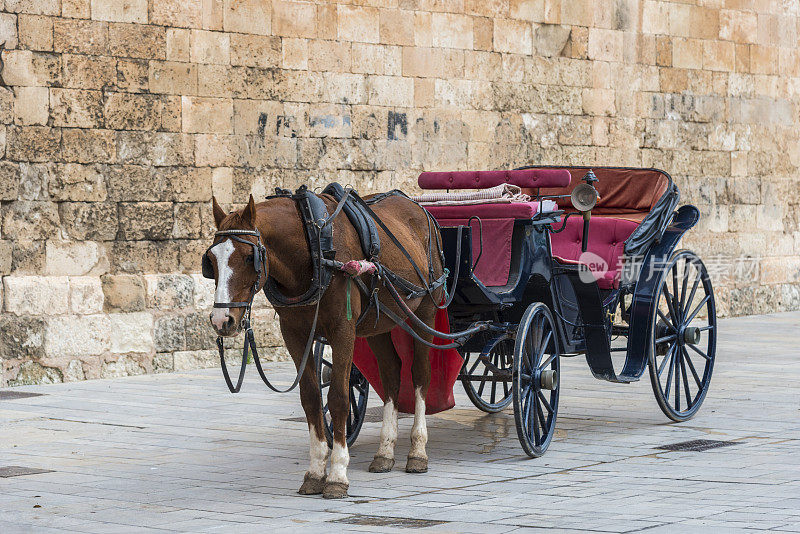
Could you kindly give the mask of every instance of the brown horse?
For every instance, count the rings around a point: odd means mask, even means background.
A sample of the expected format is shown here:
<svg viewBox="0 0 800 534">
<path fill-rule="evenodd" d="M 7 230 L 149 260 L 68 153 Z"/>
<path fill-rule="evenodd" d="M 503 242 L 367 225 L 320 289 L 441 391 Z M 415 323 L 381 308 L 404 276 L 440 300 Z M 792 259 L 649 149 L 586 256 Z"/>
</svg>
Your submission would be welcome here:
<svg viewBox="0 0 800 534">
<path fill-rule="evenodd" d="M 365 337 L 377 358 L 381 380 L 386 394 L 379 448 L 369 468 L 370 472 L 388 472 L 394 467 L 394 449 L 398 434 L 397 411 L 401 363 L 390 337 L 390 330 L 396 325 L 382 313 L 376 320 L 374 306 L 357 328 L 356 320 L 368 303 L 352 284 L 351 300 L 352 318 L 347 319 L 346 306 L 347 274 L 336 271 L 320 302 L 317 334 L 325 336 L 332 349 L 332 373 L 328 399 L 334 439 L 329 474 L 326 468 L 329 451 L 324 435 L 321 397 L 313 359 L 309 359 L 300 381 L 300 393 L 310 432 L 310 466 L 299 490 L 301 494 L 322 494 L 327 498 L 345 498 L 349 484 L 346 472 L 350 457 L 346 443 L 346 421 L 349 411 L 349 379 L 356 336 Z M 214 221 L 219 230 L 245 229 L 258 231 L 266 248 L 265 274 L 272 278 L 283 293 L 290 296 L 303 294 L 310 286 L 312 275 L 312 260 L 297 205 L 291 198 L 279 197 L 256 204 L 251 194 L 247 207 L 227 215 L 212 198 Z M 434 226 L 432 234 L 426 215 L 421 207 L 403 196 L 390 196 L 371 206 L 373 210 L 406 249 L 423 273 L 429 272 L 428 246 L 437 247 L 440 239 Z M 220 235 L 208 254 L 214 269 L 216 284 L 215 303 L 248 302 L 257 278 L 253 265 L 253 247 Z M 429 347 L 416 340 L 412 368 L 413 385 L 416 393 L 415 414 L 406 471 L 416 473 L 427 471 L 425 401 L 430 380 Z M 315 306 L 276 308 L 284 341 L 296 365 L 299 369 L 314 317 Z M 357 232 L 342 212 L 333 221 L 334 248 L 339 261 L 364 259 Z M 419 285 L 423 284 L 408 260 L 380 228 L 381 250 L 378 260 L 400 276 Z M 245 308 L 214 308 L 209 319 L 220 336 L 234 336 L 240 329 Z M 433 328 L 436 309 L 433 299 L 440 301 L 443 289 L 439 288 L 432 295 L 405 301 L 424 323 Z M 395 302 L 384 290 L 379 292 L 380 305 L 401 314 Z M 433 272 L 438 276 L 444 271 L 438 254 L 432 254 Z M 331 196 L 321 195 L 330 213 L 334 212 L 337 204 Z M 432 336 L 420 332 L 420 337 L 431 343 Z M 255 237 L 244 238 L 255 243 Z"/>
</svg>

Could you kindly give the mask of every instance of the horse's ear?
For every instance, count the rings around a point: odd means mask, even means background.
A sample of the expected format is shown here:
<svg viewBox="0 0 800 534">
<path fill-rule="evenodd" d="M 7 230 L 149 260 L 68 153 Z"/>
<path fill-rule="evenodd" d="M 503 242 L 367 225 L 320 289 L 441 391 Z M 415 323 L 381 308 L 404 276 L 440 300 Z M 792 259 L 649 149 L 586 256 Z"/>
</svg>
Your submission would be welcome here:
<svg viewBox="0 0 800 534">
<path fill-rule="evenodd" d="M 254 199 L 251 193 L 247 205 L 243 211 L 242 216 L 242 220 L 248 225 L 255 227 L 255 217 L 256 211 Z"/>
<path fill-rule="evenodd" d="M 227 215 L 217 202 L 215 196 L 212 196 L 212 204 L 213 214 L 216 226 L 219 230 L 220 225 Z"/>
</svg>

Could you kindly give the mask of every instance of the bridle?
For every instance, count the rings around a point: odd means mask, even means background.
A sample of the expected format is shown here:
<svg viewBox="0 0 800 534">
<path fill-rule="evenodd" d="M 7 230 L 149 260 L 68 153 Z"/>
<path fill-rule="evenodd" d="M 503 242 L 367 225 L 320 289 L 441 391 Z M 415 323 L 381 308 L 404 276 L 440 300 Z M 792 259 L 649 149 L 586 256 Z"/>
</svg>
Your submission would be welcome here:
<svg viewBox="0 0 800 534">
<path fill-rule="evenodd" d="M 233 393 L 237 393 L 241 388 L 245 374 L 250 352 L 252 352 L 253 360 L 260 376 L 267 386 L 272 390 L 279 393 L 291 391 L 299 382 L 303 372 L 299 373 L 296 380 L 289 388 L 282 390 L 273 386 L 264 373 L 257 350 L 254 333 L 250 321 L 253 299 L 261 288 L 262 274 L 265 284 L 267 280 L 266 269 L 267 265 L 266 256 L 266 249 L 261 240 L 261 234 L 258 230 L 235 229 L 215 231 L 215 237 L 228 237 L 233 240 L 253 247 L 253 267 L 257 275 L 256 281 L 253 286 L 247 301 L 237 302 L 215 302 L 213 308 L 245 308 L 240 325 L 245 335 L 241 366 L 235 386 L 230 378 L 225 359 L 224 337 L 220 336 L 216 339 L 223 375 L 229 389 Z M 220 242 L 218 240 L 208 248 L 202 257 L 202 274 L 205 278 L 214 279 L 213 267 L 208 252 Z M 256 236 L 256 242 L 245 239 L 239 236 Z M 306 363 L 307 356 L 303 362 L 303 369 Z"/>
</svg>

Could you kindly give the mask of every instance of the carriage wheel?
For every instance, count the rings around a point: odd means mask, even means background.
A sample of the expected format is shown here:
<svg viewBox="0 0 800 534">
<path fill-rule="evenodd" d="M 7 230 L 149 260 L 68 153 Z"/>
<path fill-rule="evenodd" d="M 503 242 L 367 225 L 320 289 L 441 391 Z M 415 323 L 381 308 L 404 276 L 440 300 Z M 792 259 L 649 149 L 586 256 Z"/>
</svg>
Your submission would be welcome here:
<svg viewBox="0 0 800 534">
<path fill-rule="evenodd" d="M 354 443 L 362 427 L 366 414 L 369 389 L 369 382 L 353 364 L 350 373 L 349 393 L 350 407 L 346 425 L 346 440 L 348 448 Z M 329 345 L 322 339 L 316 339 L 313 348 L 317 374 L 320 390 L 322 396 L 324 431 L 329 447 L 332 447 L 333 440 L 332 425 L 327 401 L 327 397 L 332 369 L 332 365 L 329 356 L 325 354 L 325 348 Z"/>
<path fill-rule="evenodd" d="M 508 335 L 495 340 L 489 349 L 484 348 L 483 353 L 463 353 L 464 361 L 461 380 L 467 395 L 476 407 L 487 413 L 496 413 L 501 411 L 512 402 L 511 381 L 514 347 L 514 339 Z"/>
<path fill-rule="evenodd" d="M 512 388 L 516 426 L 519 440 L 525 452 L 531 457 L 539 457 L 544 454 L 554 434 L 558 407 L 560 371 L 560 343 L 551 313 L 544 303 L 534 303 L 528 307 L 520 323 L 517 333 L 515 346 Z"/>
<path fill-rule="evenodd" d="M 690 419 L 699 409 L 709 388 L 715 358 L 717 321 L 713 289 L 706 267 L 692 251 L 682 250 L 673 254 L 663 273 L 656 296 L 657 307 L 651 326 L 648 364 L 652 387 L 658 404 L 667 417 L 678 422 Z"/>
</svg>

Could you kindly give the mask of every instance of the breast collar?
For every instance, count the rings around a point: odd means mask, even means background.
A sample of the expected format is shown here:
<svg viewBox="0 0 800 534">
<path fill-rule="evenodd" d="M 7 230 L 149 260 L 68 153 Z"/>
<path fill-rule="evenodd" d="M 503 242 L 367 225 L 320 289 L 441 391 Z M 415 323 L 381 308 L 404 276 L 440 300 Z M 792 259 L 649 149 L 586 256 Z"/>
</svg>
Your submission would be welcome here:
<svg viewBox="0 0 800 534">
<path fill-rule="evenodd" d="M 298 296 L 288 296 L 279 290 L 277 283 L 272 277 L 268 275 L 264 288 L 264 293 L 273 307 L 295 307 L 313 305 L 319 301 L 331 282 L 332 271 L 324 266 L 323 260 L 333 260 L 336 252 L 333 246 L 333 224 L 326 224 L 329 214 L 325 203 L 319 196 L 308 190 L 306 186 L 300 186 L 293 195 L 287 190 L 276 188 L 276 194 L 267 198 L 288 197 L 296 203 L 304 229 L 312 261 L 312 275 L 310 287 L 305 292 Z"/>
</svg>

